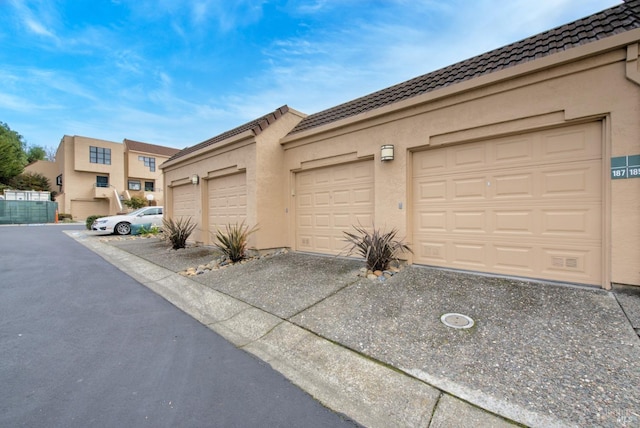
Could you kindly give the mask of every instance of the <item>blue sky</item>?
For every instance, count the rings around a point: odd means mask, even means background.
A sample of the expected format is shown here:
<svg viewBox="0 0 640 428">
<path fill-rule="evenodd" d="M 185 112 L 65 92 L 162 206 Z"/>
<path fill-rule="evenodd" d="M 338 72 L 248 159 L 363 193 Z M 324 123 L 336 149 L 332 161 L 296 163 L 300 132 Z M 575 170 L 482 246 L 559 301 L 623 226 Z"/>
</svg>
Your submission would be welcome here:
<svg viewBox="0 0 640 428">
<path fill-rule="evenodd" d="M 304 113 L 311 114 L 621 3 L 611 0 L 294 0 L 0 0 L 3 23 L 0 27 L 0 120 L 24 136 L 26 143 L 55 149 L 64 135 L 79 135 L 119 142 L 124 138 L 179 148 L 195 144 L 269 112 L 284 104 Z"/>
</svg>

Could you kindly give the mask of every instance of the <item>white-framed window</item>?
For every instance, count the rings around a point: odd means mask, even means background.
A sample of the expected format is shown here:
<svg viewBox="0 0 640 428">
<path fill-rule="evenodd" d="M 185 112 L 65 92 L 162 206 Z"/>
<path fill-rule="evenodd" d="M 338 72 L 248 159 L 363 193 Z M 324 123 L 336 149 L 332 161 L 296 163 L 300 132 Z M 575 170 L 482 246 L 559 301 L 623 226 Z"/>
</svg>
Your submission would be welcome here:
<svg viewBox="0 0 640 428">
<path fill-rule="evenodd" d="M 138 180 L 128 180 L 128 190 L 132 190 L 137 191 L 141 190 L 141 182 Z"/>
</svg>

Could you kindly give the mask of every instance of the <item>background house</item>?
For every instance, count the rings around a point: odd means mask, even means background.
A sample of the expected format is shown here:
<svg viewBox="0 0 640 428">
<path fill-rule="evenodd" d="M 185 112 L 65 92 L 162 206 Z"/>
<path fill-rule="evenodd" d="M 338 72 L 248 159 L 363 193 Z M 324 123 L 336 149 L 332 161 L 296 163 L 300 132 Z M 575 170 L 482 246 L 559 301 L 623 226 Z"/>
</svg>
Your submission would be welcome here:
<svg viewBox="0 0 640 428">
<path fill-rule="evenodd" d="M 39 161 L 26 167 L 24 171 L 41 173 L 49 179 L 52 189 L 58 192 L 56 199 L 60 213 L 71 214 L 74 219 L 83 219 L 92 215 L 112 215 L 126 210 L 121 201 L 136 196 L 145 197 L 152 194 L 154 203 L 161 205 L 164 199 L 162 191 L 163 185 L 161 172 L 157 166 L 179 150 L 171 148 L 128 140 L 123 143 L 114 142 L 86 137 L 64 135 L 56 152 L 55 162 Z"/>
</svg>

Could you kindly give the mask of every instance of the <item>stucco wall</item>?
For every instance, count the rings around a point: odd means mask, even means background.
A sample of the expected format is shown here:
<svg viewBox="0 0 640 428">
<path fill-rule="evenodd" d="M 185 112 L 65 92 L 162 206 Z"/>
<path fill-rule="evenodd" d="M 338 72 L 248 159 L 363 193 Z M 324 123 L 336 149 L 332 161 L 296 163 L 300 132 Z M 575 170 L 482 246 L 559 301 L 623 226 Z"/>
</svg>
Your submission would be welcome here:
<svg viewBox="0 0 640 428">
<path fill-rule="evenodd" d="M 154 201 L 159 205 L 164 205 L 164 184 L 162 171 L 159 166 L 168 159 L 168 157 L 153 154 L 129 150 L 125 152 L 125 164 L 127 168 L 125 172 L 125 181 L 123 190 L 128 190 L 131 196 L 145 197 L 150 194 L 154 196 Z M 145 166 L 143 161 L 139 160 L 139 156 L 142 156 L 155 158 L 156 167 L 154 172 L 150 171 L 150 168 Z M 135 191 L 128 189 L 128 180 L 136 180 L 140 181 L 141 191 Z M 154 181 L 154 192 L 145 191 L 145 181 Z"/>
<path fill-rule="evenodd" d="M 172 161 L 163 167 L 165 185 L 166 217 L 174 217 L 173 198 L 174 192 L 179 191 L 179 186 L 189 183 L 193 175 L 198 175 L 199 183 L 195 187 L 195 197 L 193 202 L 194 220 L 198 222 L 198 227 L 192 235 L 191 240 L 208 244 L 214 242 L 208 227 L 208 202 L 209 186 L 212 180 L 227 175 L 242 172 L 246 173 L 246 223 L 249 227 L 258 226 L 258 231 L 250 237 L 250 246 L 262 249 L 284 246 L 286 242 L 286 226 L 282 221 L 282 214 L 285 210 L 284 197 L 283 150 L 279 143 L 280 139 L 301 120 L 302 115 L 297 112 L 290 110 L 256 136 L 250 131 L 235 136 L 177 160 Z"/>
</svg>

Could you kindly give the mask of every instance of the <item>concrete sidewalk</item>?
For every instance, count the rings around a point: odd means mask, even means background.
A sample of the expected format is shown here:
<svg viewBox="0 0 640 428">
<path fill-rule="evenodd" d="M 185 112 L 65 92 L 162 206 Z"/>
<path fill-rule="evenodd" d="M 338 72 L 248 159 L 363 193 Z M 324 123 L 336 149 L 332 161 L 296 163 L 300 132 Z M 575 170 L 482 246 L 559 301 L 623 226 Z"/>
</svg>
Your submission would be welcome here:
<svg viewBox="0 0 640 428">
<path fill-rule="evenodd" d="M 384 282 L 358 277 L 361 261 L 292 253 L 267 257 L 188 278 L 176 273 L 211 261 L 216 256 L 209 247 L 194 247 L 174 252 L 156 239 L 104 239 L 75 230 L 68 234 L 236 345 L 264 360 L 329 407 L 371 427 L 405 426 L 426 427 L 469 426 L 581 426 L 640 427 L 640 340 L 633 328 L 640 328 L 640 291 L 631 288 L 615 294 L 599 290 L 478 276 L 410 266 Z M 446 327 L 439 319 L 444 313 L 462 313 L 476 322 L 470 330 Z"/>
</svg>

